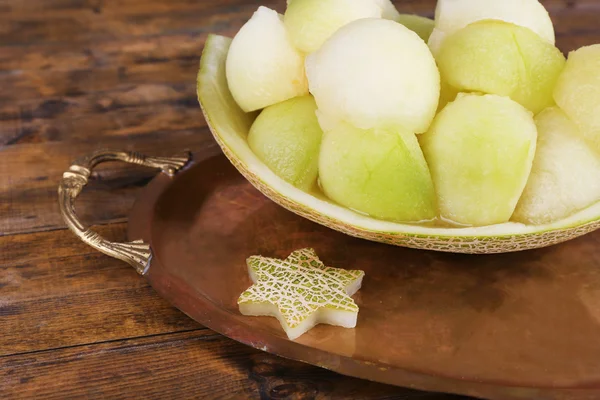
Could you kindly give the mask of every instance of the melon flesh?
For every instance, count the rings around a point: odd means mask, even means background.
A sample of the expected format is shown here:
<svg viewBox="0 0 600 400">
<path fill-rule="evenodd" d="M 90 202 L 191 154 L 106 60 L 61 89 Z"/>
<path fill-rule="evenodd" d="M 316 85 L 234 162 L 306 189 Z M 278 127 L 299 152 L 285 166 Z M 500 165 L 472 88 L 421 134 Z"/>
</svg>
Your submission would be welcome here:
<svg viewBox="0 0 600 400">
<path fill-rule="evenodd" d="M 256 111 L 277 103 L 296 97 L 308 94 L 308 88 L 304 66 L 304 56 L 294 48 L 288 37 L 282 20 L 278 13 L 265 7 L 260 7 L 250 20 L 245 24 L 234 38 L 229 51 L 226 64 L 226 73 L 229 88 L 238 105 L 246 112 Z"/>
<path fill-rule="evenodd" d="M 509 221 L 527 182 L 532 166 L 536 146 L 537 130 L 531 113 L 517 103 L 505 97 L 490 95 L 459 94 L 458 99 L 445 107 L 437 116 L 429 132 L 422 137 L 420 141 L 432 175 L 438 198 L 438 205 L 443 218 L 459 224 L 471 226 L 482 226 L 505 223 Z"/>
<path fill-rule="evenodd" d="M 429 45 L 433 53 L 437 54 L 446 37 L 474 22 L 490 19 L 505 21 L 528 28 L 550 43 L 555 44 L 555 34 L 552 21 L 546 9 L 538 0 L 439 0 L 436 9 L 435 21 L 436 25 L 429 41 Z"/>
<path fill-rule="evenodd" d="M 577 125 L 581 133 L 592 146 L 600 153 L 600 44 L 582 48 L 570 54 L 565 68 L 558 81 L 554 94 L 555 102 Z"/>
<path fill-rule="evenodd" d="M 319 166 L 321 187 L 326 195 L 337 203 L 375 218 L 391 221 L 418 222 L 434 219 L 436 215 L 435 204 L 435 196 L 430 174 L 415 134 L 405 131 L 378 129 L 362 130 L 346 124 L 340 124 L 333 130 L 325 134 L 321 150 Z"/>
<path fill-rule="evenodd" d="M 306 65 L 311 93 L 315 96 L 320 111 L 331 126 L 343 121 L 362 129 L 381 127 L 399 129 L 417 133 L 425 132 L 433 119 L 438 105 L 440 90 L 440 77 L 435 61 L 425 43 L 413 32 L 396 22 L 382 19 L 362 19 L 349 24 L 339 30 L 316 52 L 307 57 Z"/>
<path fill-rule="evenodd" d="M 500 21 L 488 20 L 474 23 L 460 30 L 447 38 L 441 48 L 437 57 L 438 66 L 443 80 L 460 91 L 469 92 L 478 92 L 508 96 L 536 114 L 553 104 L 552 94 L 557 81 L 565 65 L 565 57 L 555 46 L 544 40 L 530 30 L 513 24 Z"/>
<path fill-rule="evenodd" d="M 285 24 L 293 44 L 301 51 L 308 54 L 318 50 L 323 44 L 328 39 L 340 28 L 353 21 L 363 18 L 381 18 L 383 13 L 381 6 L 377 4 L 375 0 L 293 0 L 288 6 L 284 19 Z"/>
<path fill-rule="evenodd" d="M 316 104 L 312 96 L 302 96 L 269 107 L 263 110 L 251 127 L 248 137 L 248 143 L 253 152 L 276 174 L 289 183 L 303 190 L 311 190 L 317 183 L 319 150 L 323 133 L 319 125 L 316 115 Z"/>
<path fill-rule="evenodd" d="M 531 175 L 525 190 L 512 219 L 526 224 L 538 225 L 555 222 L 582 210 L 600 200 L 600 158 L 581 136 L 576 125 L 557 106 L 543 111 L 536 119 L 538 131 L 538 141 L 536 154 Z"/>
</svg>

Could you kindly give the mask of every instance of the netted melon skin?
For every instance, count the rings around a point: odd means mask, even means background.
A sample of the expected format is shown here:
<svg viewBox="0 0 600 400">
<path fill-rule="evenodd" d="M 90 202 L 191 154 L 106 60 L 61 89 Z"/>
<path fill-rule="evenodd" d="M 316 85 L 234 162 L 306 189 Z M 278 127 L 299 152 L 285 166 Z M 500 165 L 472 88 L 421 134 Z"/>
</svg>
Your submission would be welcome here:
<svg viewBox="0 0 600 400">
<path fill-rule="evenodd" d="M 227 147 L 216 132 L 210 127 L 211 133 L 230 162 L 255 188 L 272 201 L 291 212 L 321 225 L 350 236 L 379 243 L 415 249 L 450 253 L 467 254 L 497 254 L 522 251 L 548 247 L 574 239 L 600 229 L 600 220 L 577 227 L 532 234 L 480 237 L 464 237 L 458 236 L 452 237 L 411 235 L 398 232 L 392 233 L 369 231 L 345 224 L 321 214 L 301 204 L 289 200 L 275 191 L 247 168 Z M 205 111 L 205 117 L 209 118 Z"/>
</svg>

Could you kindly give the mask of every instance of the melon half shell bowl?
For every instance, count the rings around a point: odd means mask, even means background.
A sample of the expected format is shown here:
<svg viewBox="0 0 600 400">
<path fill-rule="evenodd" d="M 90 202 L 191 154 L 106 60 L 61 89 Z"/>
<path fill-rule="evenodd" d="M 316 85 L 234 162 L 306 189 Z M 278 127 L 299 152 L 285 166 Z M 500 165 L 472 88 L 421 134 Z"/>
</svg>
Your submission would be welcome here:
<svg viewBox="0 0 600 400">
<path fill-rule="evenodd" d="M 210 130 L 224 153 L 241 174 L 258 190 L 277 204 L 298 215 L 342 233 L 365 240 L 410 248 L 454 253 L 477 254 L 488 254 L 521 251 L 545 247 L 561 243 L 584 235 L 600 228 L 600 202 L 564 219 L 547 225 L 529 226 L 519 223 L 508 223 L 483 227 L 449 228 L 402 224 L 374 219 L 298 189 L 273 173 L 251 150 L 246 139 L 256 114 L 246 114 L 238 106 L 229 90 L 226 75 L 226 61 L 231 39 L 223 36 L 210 35 L 203 51 L 197 85 L 199 101 Z"/>
</svg>

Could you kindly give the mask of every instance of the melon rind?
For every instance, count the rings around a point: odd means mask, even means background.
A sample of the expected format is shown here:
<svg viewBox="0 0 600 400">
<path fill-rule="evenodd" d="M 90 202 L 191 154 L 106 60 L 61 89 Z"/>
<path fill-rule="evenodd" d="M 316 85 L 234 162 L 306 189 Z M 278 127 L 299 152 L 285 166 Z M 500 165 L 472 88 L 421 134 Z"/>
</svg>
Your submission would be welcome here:
<svg viewBox="0 0 600 400">
<path fill-rule="evenodd" d="M 403 247 L 444 252 L 470 254 L 488 254 L 514 252 L 550 246 L 582 236 L 600 228 L 600 202 L 578 213 L 560 221 L 540 226 L 528 226 L 517 222 L 476 228 L 434 228 L 423 226 L 401 224 L 374 219 L 320 199 L 296 188 L 277 176 L 252 153 L 245 138 L 255 115 L 244 113 L 235 102 L 228 88 L 225 71 L 225 63 L 231 38 L 211 34 L 207 40 L 201 61 L 198 77 L 198 98 L 211 132 L 224 153 L 241 174 L 255 187 L 272 201 L 298 215 L 332 229 L 357 238 Z"/>
</svg>

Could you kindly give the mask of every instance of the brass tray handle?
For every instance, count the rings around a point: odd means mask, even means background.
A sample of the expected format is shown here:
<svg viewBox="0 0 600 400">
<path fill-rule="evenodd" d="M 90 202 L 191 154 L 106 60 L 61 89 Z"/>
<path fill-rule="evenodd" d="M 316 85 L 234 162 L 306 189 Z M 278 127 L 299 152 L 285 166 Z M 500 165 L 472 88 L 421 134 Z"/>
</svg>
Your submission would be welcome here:
<svg viewBox="0 0 600 400">
<path fill-rule="evenodd" d="M 140 240 L 128 243 L 117 243 L 108 241 L 85 225 L 77 217 L 74 207 L 74 201 L 88 182 L 93 169 L 98 165 L 105 162 L 118 161 L 159 169 L 167 175 L 172 176 L 188 164 L 191 159 L 191 153 L 187 151 L 184 156 L 167 158 L 161 157 L 150 157 L 134 152 L 122 151 L 100 150 L 78 160 L 64 173 L 58 189 L 60 211 L 67 226 L 86 244 L 105 254 L 126 262 L 136 269 L 139 274 L 143 275 L 147 271 L 152 255 L 150 245 Z"/>
</svg>

